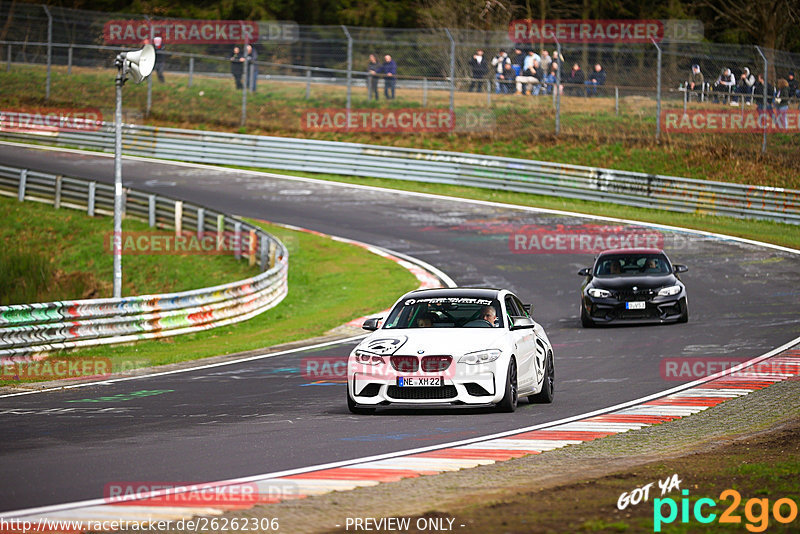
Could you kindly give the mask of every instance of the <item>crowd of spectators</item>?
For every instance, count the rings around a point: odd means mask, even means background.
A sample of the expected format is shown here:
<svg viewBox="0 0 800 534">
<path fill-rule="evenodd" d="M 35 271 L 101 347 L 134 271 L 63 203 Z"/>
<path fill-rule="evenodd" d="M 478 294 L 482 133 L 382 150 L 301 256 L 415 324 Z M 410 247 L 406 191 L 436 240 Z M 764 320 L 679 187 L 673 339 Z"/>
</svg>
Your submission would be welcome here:
<svg viewBox="0 0 800 534">
<path fill-rule="evenodd" d="M 699 64 L 693 64 L 686 85 L 681 88 L 687 92 L 687 99 L 701 101 L 709 98 L 715 103 L 729 104 L 735 106 L 747 106 L 755 104 L 758 110 L 771 109 L 781 110 L 787 108 L 791 102 L 797 102 L 800 97 L 800 90 L 794 71 L 790 71 L 785 78 L 778 78 L 776 84 L 766 83 L 766 101 L 764 97 L 765 84 L 763 74 L 753 75 L 749 67 L 740 67 L 738 80 L 731 68 L 723 67 L 713 82 L 706 79 L 702 72 Z"/>
</svg>

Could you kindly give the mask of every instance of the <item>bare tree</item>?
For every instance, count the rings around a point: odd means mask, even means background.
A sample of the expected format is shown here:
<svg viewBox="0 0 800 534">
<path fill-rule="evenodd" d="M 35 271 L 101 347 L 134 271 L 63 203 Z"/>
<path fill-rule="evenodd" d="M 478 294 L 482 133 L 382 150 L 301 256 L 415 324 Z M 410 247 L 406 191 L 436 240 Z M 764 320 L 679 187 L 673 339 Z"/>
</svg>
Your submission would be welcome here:
<svg viewBox="0 0 800 534">
<path fill-rule="evenodd" d="M 762 46 L 771 49 L 779 49 L 785 45 L 787 36 L 792 25 L 800 22 L 800 4 L 795 0 L 702 0 L 701 5 L 708 7 L 716 14 L 717 19 L 729 23 L 745 32 Z"/>
</svg>

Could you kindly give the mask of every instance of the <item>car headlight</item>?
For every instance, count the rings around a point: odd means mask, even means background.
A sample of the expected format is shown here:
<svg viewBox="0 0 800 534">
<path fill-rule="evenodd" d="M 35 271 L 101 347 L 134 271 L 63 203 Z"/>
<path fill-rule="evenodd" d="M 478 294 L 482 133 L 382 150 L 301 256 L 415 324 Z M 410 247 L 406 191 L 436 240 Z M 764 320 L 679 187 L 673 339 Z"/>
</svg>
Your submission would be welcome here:
<svg viewBox="0 0 800 534">
<path fill-rule="evenodd" d="M 671 286 L 662 288 L 658 292 L 658 296 L 673 296 L 679 294 L 682 288 L 678 285 Z"/>
<path fill-rule="evenodd" d="M 591 297 L 598 298 L 607 298 L 611 296 L 611 292 L 607 290 L 603 289 L 595 288 L 589 288 L 588 293 Z"/>
<path fill-rule="evenodd" d="M 356 350 L 354 355 L 357 363 L 367 365 L 377 365 L 384 364 L 385 360 L 380 356 L 375 354 L 360 350 Z"/>
<path fill-rule="evenodd" d="M 488 363 L 497 360 L 503 352 L 497 349 L 490 349 L 464 354 L 459 360 L 460 363 L 464 363 L 474 365 Z"/>
</svg>

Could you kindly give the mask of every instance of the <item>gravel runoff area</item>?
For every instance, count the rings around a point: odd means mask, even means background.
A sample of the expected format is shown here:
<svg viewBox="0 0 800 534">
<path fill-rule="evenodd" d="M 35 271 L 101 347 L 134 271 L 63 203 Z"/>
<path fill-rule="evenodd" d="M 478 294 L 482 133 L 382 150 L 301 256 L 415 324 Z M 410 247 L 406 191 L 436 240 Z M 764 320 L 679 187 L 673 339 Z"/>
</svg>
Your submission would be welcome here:
<svg viewBox="0 0 800 534">
<path fill-rule="evenodd" d="M 510 501 L 528 502 L 531 507 L 559 490 L 567 490 L 565 498 L 570 499 L 574 488 L 611 478 L 625 479 L 622 487 L 630 491 L 656 480 L 644 473 L 655 465 L 664 468 L 662 479 L 676 473 L 684 482 L 682 488 L 692 481 L 690 457 L 706 454 L 715 458 L 726 468 L 735 468 L 742 460 L 725 461 L 739 448 L 759 454 L 759 449 L 772 438 L 781 449 L 787 441 L 791 450 L 800 446 L 800 378 L 795 377 L 678 420 L 491 465 L 431 476 L 424 476 L 376 486 L 265 505 L 241 512 L 230 512 L 225 516 L 279 518 L 280 532 L 303 533 L 334 532 L 355 532 L 354 526 L 347 527 L 347 518 L 412 517 L 412 526 L 418 518 L 454 518 L 452 532 L 571 532 L 571 528 L 552 528 L 553 524 L 566 526 L 572 508 L 547 507 L 543 521 L 532 520 L 527 526 L 511 528 L 512 523 L 498 520 L 491 529 L 473 518 L 484 510 L 488 513 Z M 609 495 L 606 503 L 584 513 L 586 521 L 579 531 L 643 531 L 593 522 L 591 518 L 615 513 L 620 491 Z M 639 504 L 641 512 L 647 506 L 652 517 L 652 498 L 662 496 L 655 483 L 649 502 Z M 399 532 L 372 528 L 361 532 Z M 718 492 L 693 496 L 717 497 Z M 677 502 L 681 495 L 675 490 L 671 494 Z M 794 481 L 795 500 L 800 490 Z M 776 499 L 787 495 L 761 495 Z M 721 512 L 726 505 L 722 502 L 716 511 Z M 744 522 L 736 528 L 746 532 Z M 413 527 L 402 532 L 419 532 Z M 420 532 L 445 531 L 427 529 Z M 684 471 L 674 465 L 688 467 Z"/>
</svg>

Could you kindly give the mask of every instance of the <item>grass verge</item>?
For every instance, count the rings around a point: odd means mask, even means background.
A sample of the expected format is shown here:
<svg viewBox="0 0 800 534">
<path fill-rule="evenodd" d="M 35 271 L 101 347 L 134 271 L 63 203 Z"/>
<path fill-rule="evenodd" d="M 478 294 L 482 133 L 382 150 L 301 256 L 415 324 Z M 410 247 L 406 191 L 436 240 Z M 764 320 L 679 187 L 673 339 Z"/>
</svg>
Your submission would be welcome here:
<svg viewBox="0 0 800 534">
<path fill-rule="evenodd" d="M 89 348 L 53 356 L 59 359 L 102 357 L 111 359 L 113 372 L 124 371 L 240 352 L 318 336 L 354 318 L 391 306 L 397 296 L 418 286 L 416 278 L 401 266 L 358 247 L 342 243 L 326 238 L 257 221 L 251 221 L 279 238 L 287 245 L 290 255 L 289 294 L 278 306 L 243 323 L 196 333 L 156 340 L 146 340 L 130 344 Z M 0 386 L 19 385 L 17 381 L 0 381 Z"/>
</svg>

